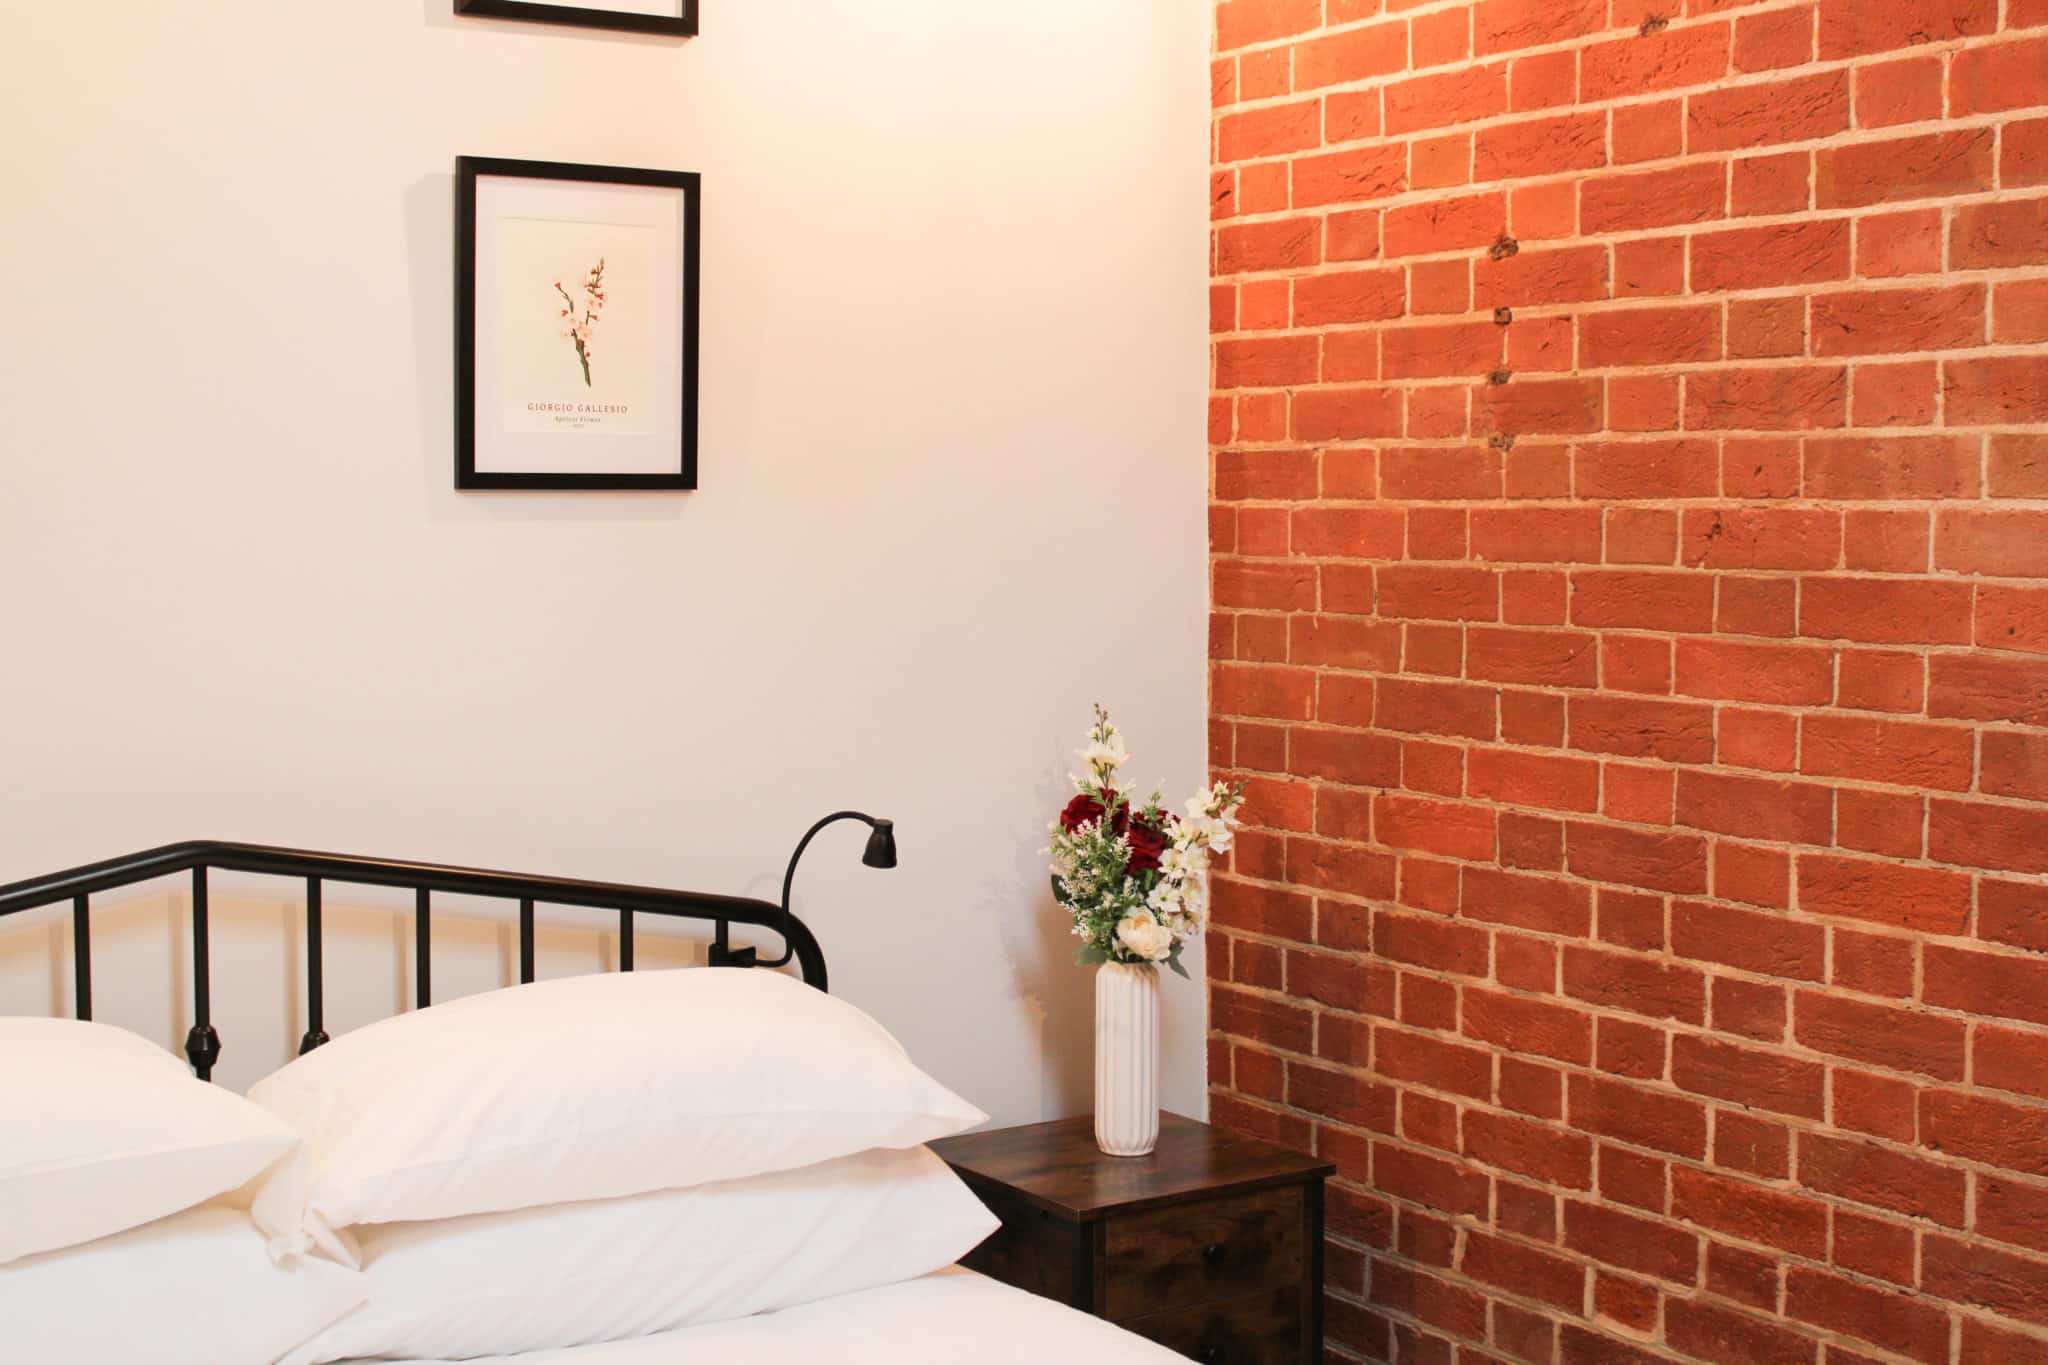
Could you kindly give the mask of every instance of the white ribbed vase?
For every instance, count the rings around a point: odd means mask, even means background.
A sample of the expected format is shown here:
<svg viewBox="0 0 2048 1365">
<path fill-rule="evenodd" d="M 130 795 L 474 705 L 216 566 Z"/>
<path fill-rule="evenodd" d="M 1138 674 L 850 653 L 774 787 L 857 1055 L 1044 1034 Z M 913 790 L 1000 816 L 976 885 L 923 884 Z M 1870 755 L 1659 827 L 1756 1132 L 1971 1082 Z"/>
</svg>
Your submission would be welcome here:
<svg viewBox="0 0 2048 1365">
<path fill-rule="evenodd" d="M 1110 1156 L 1141 1156 L 1151 1153 L 1159 1136 L 1159 987 L 1157 970 L 1153 965 L 1107 962 L 1099 965 L 1096 976 L 1095 1135 L 1099 1148 Z"/>
</svg>

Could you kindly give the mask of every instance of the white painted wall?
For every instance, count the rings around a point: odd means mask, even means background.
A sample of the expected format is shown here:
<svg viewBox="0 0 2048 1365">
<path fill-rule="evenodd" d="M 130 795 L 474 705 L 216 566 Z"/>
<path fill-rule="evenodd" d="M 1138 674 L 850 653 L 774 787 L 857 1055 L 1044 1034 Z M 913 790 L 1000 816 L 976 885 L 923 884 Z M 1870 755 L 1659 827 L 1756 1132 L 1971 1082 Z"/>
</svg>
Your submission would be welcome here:
<svg viewBox="0 0 2048 1365">
<path fill-rule="evenodd" d="M 797 889 L 845 996 L 880 1016 L 931 1070 L 1007 1122 L 1088 1108 L 1091 988 L 1052 912 L 1039 851 L 1092 699 L 1113 705 L 1146 777 L 1192 788 L 1202 774 L 1207 5 L 1190 0 L 705 0 L 704 37 L 684 43 L 452 17 L 450 0 L 87 6 L 0 0 L 10 51 L 0 138 L 0 441 L 0 881 L 179 838 L 215 836 L 775 896 L 788 848 L 816 814 L 853 804 L 899 820 L 903 867 L 866 872 L 851 825 L 816 845 Z M 451 169 L 457 153 L 694 169 L 705 174 L 702 491 L 689 496 L 458 495 L 451 489 Z M 229 881 L 215 967 L 226 1080 L 244 1084 L 282 1060 L 297 1032 L 292 887 Z M 104 921 L 99 1014 L 169 1040 L 183 1027 L 184 956 L 158 896 Z M 368 912 L 329 949 L 334 1022 L 363 1022 L 406 997 L 392 922 Z M 0 932 L 0 1012 L 46 1013 L 69 1000 L 65 930 L 17 921 Z M 1203 1030 L 1199 987 L 1169 982 L 1167 1103 L 1200 1110 Z M 445 991 L 501 980 L 504 937 L 486 925 L 436 964 Z M 594 938 L 550 968 L 599 965 Z"/>
</svg>

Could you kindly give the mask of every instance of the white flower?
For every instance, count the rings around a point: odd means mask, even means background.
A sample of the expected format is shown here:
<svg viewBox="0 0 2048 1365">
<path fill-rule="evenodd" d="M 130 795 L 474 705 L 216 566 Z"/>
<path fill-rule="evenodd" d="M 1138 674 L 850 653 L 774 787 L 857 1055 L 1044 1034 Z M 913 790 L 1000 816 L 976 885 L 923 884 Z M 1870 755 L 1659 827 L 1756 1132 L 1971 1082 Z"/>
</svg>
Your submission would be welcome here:
<svg viewBox="0 0 2048 1365">
<path fill-rule="evenodd" d="M 1149 961 L 1163 961 L 1170 955 L 1174 941 L 1174 933 L 1147 911 L 1140 911 L 1121 920 L 1117 927 L 1117 936 L 1124 946 L 1136 956 Z"/>
<path fill-rule="evenodd" d="M 1087 747 L 1079 751 L 1079 756 L 1087 767 L 1099 778 L 1105 779 L 1120 769 L 1129 756 L 1120 735 L 1111 729 L 1102 737 L 1094 739 Z"/>
</svg>

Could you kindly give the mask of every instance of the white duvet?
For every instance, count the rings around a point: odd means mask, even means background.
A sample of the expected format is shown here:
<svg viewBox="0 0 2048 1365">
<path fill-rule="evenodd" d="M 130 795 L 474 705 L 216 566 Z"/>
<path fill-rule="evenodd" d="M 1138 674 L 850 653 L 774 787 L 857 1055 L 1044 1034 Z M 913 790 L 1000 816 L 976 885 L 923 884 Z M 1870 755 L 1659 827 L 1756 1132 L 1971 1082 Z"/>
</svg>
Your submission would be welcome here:
<svg viewBox="0 0 2048 1365">
<path fill-rule="evenodd" d="M 1050 1361 L 1111 1365 L 1176 1365 L 1182 1358 L 1153 1343 L 1058 1304 L 955 1267 L 913 1280 L 824 1300 L 779 1312 L 627 1340 L 487 1359 L 500 1365 L 1044 1365 Z"/>
</svg>

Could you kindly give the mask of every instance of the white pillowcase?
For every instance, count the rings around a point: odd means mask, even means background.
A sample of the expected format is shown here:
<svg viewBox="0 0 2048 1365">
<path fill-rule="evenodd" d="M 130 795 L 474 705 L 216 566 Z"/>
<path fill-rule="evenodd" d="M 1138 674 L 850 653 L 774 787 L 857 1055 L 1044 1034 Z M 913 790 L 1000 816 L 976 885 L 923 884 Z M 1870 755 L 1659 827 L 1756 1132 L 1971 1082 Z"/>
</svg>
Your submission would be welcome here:
<svg viewBox="0 0 2048 1365">
<path fill-rule="evenodd" d="M 915 1146 L 983 1122 L 986 1116 L 917 1069 L 889 1033 L 860 1010 L 789 977 L 758 969 L 698 969 L 565 978 L 498 990 L 380 1021 L 297 1059 L 255 1086 L 250 1095 L 305 1136 L 308 1160 L 285 1167 L 260 1193 L 254 1211 L 279 1257 L 317 1249 L 352 1263 L 355 1254 L 342 1230 L 356 1224 L 425 1220 L 630 1195 L 802 1167 L 870 1148 Z"/>
<path fill-rule="evenodd" d="M 86 1245 L 35 1255 L 0 1268 L 0 1365 L 47 1365 L 51 1362 L 147 1362 L 151 1365 L 268 1365 L 365 1300 L 365 1276 L 314 1258 L 289 1268 L 275 1267 L 246 1211 L 216 1201 Z"/>
<path fill-rule="evenodd" d="M 297 1146 L 297 1135 L 275 1116 L 227 1090 L 196 1080 L 183 1061 L 137 1035 L 102 1024 L 60 1019 L 0 1017 L 0 1266 L 31 1254 L 76 1245 L 158 1219 L 243 1186 Z"/>
<path fill-rule="evenodd" d="M 370 1302 L 291 1355 L 284 1365 L 309 1365 L 354 1357 L 451 1358 L 507 1354 L 615 1340 L 768 1311 L 921 1276 L 955 1261 L 997 1228 L 997 1221 L 937 1156 L 918 1149 L 873 1151 L 794 1171 L 621 1199 L 357 1229 L 370 1290 Z"/>
</svg>

